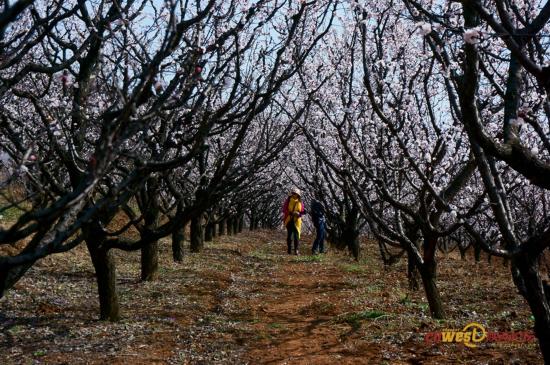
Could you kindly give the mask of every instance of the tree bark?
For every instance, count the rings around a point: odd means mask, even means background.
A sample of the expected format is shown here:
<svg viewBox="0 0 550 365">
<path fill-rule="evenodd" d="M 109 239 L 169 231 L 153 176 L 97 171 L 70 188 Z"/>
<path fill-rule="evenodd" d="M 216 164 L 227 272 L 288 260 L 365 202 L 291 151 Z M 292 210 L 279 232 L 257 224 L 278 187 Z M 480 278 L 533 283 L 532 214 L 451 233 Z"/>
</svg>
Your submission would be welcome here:
<svg viewBox="0 0 550 365">
<path fill-rule="evenodd" d="M 350 252 L 353 256 L 355 260 L 359 260 L 360 251 L 360 247 L 358 238 L 359 234 L 355 227 L 346 227 L 343 233 L 342 234 L 342 238 L 343 240 L 347 245 Z"/>
<path fill-rule="evenodd" d="M 410 290 L 415 291 L 419 289 L 419 273 L 418 268 L 414 259 L 411 253 L 407 253 L 407 275 L 408 279 L 409 287 Z"/>
<path fill-rule="evenodd" d="M 535 334 L 539 342 L 540 349 L 544 359 L 544 364 L 550 364 L 550 307 L 545 290 L 544 284 L 541 279 L 538 268 L 538 263 L 536 258 L 532 258 L 524 254 L 513 261 L 521 274 L 523 283 L 527 289 L 523 294 L 530 307 L 535 320 L 534 329 Z"/>
<path fill-rule="evenodd" d="M 225 235 L 226 233 L 226 218 L 222 218 L 219 223 L 218 226 L 218 235 L 221 236 Z"/>
<path fill-rule="evenodd" d="M 443 303 L 438 289 L 436 284 L 437 270 L 437 264 L 435 256 L 435 252 L 437 247 L 437 237 L 425 233 L 424 238 L 424 262 L 419 264 L 418 266 L 427 298 L 432 318 L 439 319 L 444 319 L 446 315 L 445 314 Z"/>
<path fill-rule="evenodd" d="M 204 240 L 203 233 L 203 228 L 200 216 L 198 217 L 196 216 L 191 219 L 190 232 L 190 251 L 195 253 L 202 251 L 204 245 L 203 238 Z"/>
<path fill-rule="evenodd" d="M 244 226 L 244 215 L 241 215 L 238 221 L 238 233 L 242 233 Z"/>
<path fill-rule="evenodd" d="M 445 319 L 445 313 L 443 303 L 438 289 L 436 283 L 436 265 L 435 261 L 433 261 L 428 263 L 424 263 L 420 268 L 420 272 L 424 288 L 428 302 L 431 316 L 436 319 Z"/>
<path fill-rule="evenodd" d="M 251 212 L 250 216 L 249 229 L 251 231 L 253 231 L 256 227 L 255 228 L 256 222 L 256 218 L 254 212 Z"/>
<path fill-rule="evenodd" d="M 233 221 L 233 217 L 229 217 L 228 219 L 227 217 L 226 225 L 227 231 L 227 235 L 233 235 L 233 226 L 234 228 Z"/>
<path fill-rule="evenodd" d="M 183 224 L 172 233 L 172 248 L 173 260 L 176 262 L 182 262 L 184 255 L 184 250 L 183 246 L 185 237 L 185 227 Z"/>
<path fill-rule="evenodd" d="M 205 228 L 204 239 L 205 242 L 209 242 L 213 241 L 213 239 L 215 228 L 215 224 L 211 222 L 208 222 Z"/>
<path fill-rule="evenodd" d="M 7 290 L 11 289 L 25 274 L 35 263 L 37 261 L 33 261 L 26 264 L 19 265 L 15 267 L 0 270 L 0 299 L 6 294 Z M 39 244 L 40 240 L 46 233 L 46 228 L 38 231 L 36 235 L 30 243 L 23 249 L 22 253 L 31 252 L 36 249 Z"/>
<path fill-rule="evenodd" d="M 100 306 L 100 320 L 118 321 L 119 317 L 119 305 L 116 287 L 116 275 L 115 262 L 111 251 L 100 248 L 103 241 L 101 234 L 99 237 L 91 235 L 86 241 L 87 247 L 95 270 Z"/>
<path fill-rule="evenodd" d="M 158 254 L 158 241 L 153 241 L 141 249 L 141 281 L 155 281 L 158 276 L 159 261 Z M 145 214 L 145 227 L 144 236 L 146 237 L 150 235 L 152 230 L 157 229 L 159 217 L 159 211 L 154 197 L 150 197 L 152 203 L 149 209 Z"/>
<path fill-rule="evenodd" d="M 158 275 L 158 269 L 159 265 L 158 258 L 158 241 L 155 241 L 143 247 L 141 251 L 141 281 L 153 281 L 157 279 Z"/>
<path fill-rule="evenodd" d="M 0 298 L 2 298 L 7 292 L 10 289 L 21 279 L 30 268 L 34 265 L 35 261 L 25 264 L 21 265 L 8 269 L 0 271 Z"/>
<path fill-rule="evenodd" d="M 235 234 L 235 235 L 239 233 L 239 218 L 235 216 L 232 221 L 233 225 L 233 234 Z"/>
<path fill-rule="evenodd" d="M 461 260 L 465 261 L 466 259 L 467 248 L 468 247 L 464 248 L 459 244 L 458 243 L 458 248 L 461 258 Z"/>
<path fill-rule="evenodd" d="M 214 220 L 213 220 L 211 224 L 211 230 L 212 238 L 216 238 L 218 234 L 217 229 L 217 225 Z"/>
<path fill-rule="evenodd" d="M 358 225 L 359 211 L 358 207 L 354 204 L 346 213 L 345 218 L 345 223 L 342 232 L 342 234 L 344 241 L 347 245 L 355 260 L 359 260 L 360 253 L 359 232 Z"/>
<path fill-rule="evenodd" d="M 476 263 L 480 262 L 481 256 L 481 247 L 477 244 L 475 244 L 474 247 L 474 255 L 475 261 Z"/>
</svg>

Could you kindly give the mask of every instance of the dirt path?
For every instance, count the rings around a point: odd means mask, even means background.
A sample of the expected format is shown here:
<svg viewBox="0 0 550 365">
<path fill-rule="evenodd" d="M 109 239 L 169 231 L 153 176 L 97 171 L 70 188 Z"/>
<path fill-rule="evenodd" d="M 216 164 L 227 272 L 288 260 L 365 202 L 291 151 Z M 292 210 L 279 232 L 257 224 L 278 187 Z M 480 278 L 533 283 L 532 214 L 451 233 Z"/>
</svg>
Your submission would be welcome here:
<svg viewBox="0 0 550 365">
<path fill-rule="evenodd" d="M 249 253 L 251 258 L 258 257 L 258 261 L 252 260 L 248 261 L 250 266 L 245 271 L 253 270 L 257 273 L 256 280 L 243 289 L 250 294 L 247 299 L 237 301 L 239 307 L 245 312 L 249 311 L 253 318 L 254 323 L 253 327 L 259 335 L 254 341 L 248 344 L 244 359 L 248 361 L 271 364 L 287 363 L 302 364 L 324 364 L 336 362 L 341 363 L 345 356 L 346 363 L 354 362 L 353 345 L 344 339 L 351 329 L 348 325 L 337 320 L 338 316 L 352 309 L 349 304 L 354 287 L 348 274 L 325 257 L 321 256 L 303 256 L 285 255 L 282 237 L 277 241 L 269 243 L 258 252 Z M 364 352 L 357 360 L 365 363 Z M 310 247 L 303 247 L 302 252 L 308 251 Z"/>
</svg>

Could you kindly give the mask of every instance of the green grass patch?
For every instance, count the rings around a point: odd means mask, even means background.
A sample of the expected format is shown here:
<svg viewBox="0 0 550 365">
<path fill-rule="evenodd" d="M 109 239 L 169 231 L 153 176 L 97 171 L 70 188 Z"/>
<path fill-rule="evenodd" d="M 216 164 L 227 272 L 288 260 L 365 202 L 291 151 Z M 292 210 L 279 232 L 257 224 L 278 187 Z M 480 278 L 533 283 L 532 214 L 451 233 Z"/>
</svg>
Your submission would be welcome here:
<svg viewBox="0 0 550 365">
<path fill-rule="evenodd" d="M 366 255 L 361 255 L 359 259 L 358 264 L 365 266 L 369 265 L 371 266 L 376 265 L 380 263 L 377 258 L 369 255 L 364 254 Z"/>
<path fill-rule="evenodd" d="M 267 326 L 269 326 L 269 328 L 276 329 L 285 329 L 286 327 L 282 324 L 274 322 L 275 323 L 271 323 Z"/>
<path fill-rule="evenodd" d="M 365 287 L 365 291 L 368 293 L 377 293 L 382 291 L 383 289 L 383 287 L 379 284 L 370 284 L 372 285 L 368 285 Z"/>
<path fill-rule="evenodd" d="M 14 206 L 4 210 L 5 206 L 0 208 L 0 222 L 13 222 L 17 221 L 19 217 L 25 213 L 25 210 L 19 208 Z"/>
<path fill-rule="evenodd" d="M 261 331 L 262 332 L 256 332 L 255 337 L 255 339 L 259 341 L 264 340 L 269 340 L 269 341 L 273 340 L 273 336 L 270 333 Z"/>
<path fill-rule="evenodd" d="M 414 306 L 415 304 L 411 299 L 408 294 L 406 294 L 400 298 L 399 301 L 400 304 L 410 307 L 410 306 Z"/>
<path fill-rule="evenodd" d="M 366 267 L 363 265 L 358 263 L 355 263 L 351 264 L 346 264 L 342 265 L 342 270 L 349 273 L 363 273 L 366 271 Z"/>
<path fill-rule="evenodd" d="M 385 316 L 389 316 L 388 314 L 382 311 L 374 310 L 368 310 L 364 311 L 352 313 L 348 313 L 338 317 L 338 322 L 342 323 L 346 323 L 350 325 L 353 330 L 357 330 L 362 326 L 362 322 L 366 320 L 373 319 L 377 319 Z"/>
<path fill-rule="evenodd" d="M 277 255 L 272 255 L 274 254 L 270 253 L 268 248 L 262 247 L 264 248 L 257 249 L 253 251 L 248 255 L 251 257 L 256 258 L 262 260 L 272 261 Z"/>
<path fill-rule="evenodd" d="M 33 353 L 34 356 L 39 357 L 45 356 L 48 353 L 46 352 L 48 351 L 40 349 L 42 350 L 38 350 L 34 352 Z"/>
<path fill-rule="evenodd" d="M 410 298 L 408 294 L 402 295 L 399 301 L 399 303 L 407 307 L 413 308 L 417 308 L 424 312 L 430 311 L 429 310 L 429 305 L 426 303 L 419 303 L 415 302 Z"/>
<path fill-rule="evenodd" d="M 429 305 L 426 303 L 419 303 L 418 306 L 422 311 L 427 312 L 429 309 Z"/>
<path fill-rule="evenodd" d="M 7 330 L 7 332 L 11 335 L 16 335 L 22 332 L 25 328 L 24 326 L 20 325 L 15 325 Z"/>
</svg>

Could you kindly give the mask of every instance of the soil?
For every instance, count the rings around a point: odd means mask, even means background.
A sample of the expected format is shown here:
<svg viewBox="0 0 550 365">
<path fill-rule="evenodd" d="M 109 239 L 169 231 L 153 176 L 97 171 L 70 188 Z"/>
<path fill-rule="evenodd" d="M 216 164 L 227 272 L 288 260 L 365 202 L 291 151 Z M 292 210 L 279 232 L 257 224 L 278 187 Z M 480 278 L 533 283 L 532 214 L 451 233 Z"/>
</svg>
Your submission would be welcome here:
<svg viewBox="0 0 550 365">
<path fill-rule="evenodd" d="M 94 271 L 84 246 L 78 247 L 70 252 L 41 260 L 0 302 L 0 364 L 349 364 L 543 364 L 537 343 L 483 342 L 472 349 L 461 343 L 425 342 L 426 334 L 447 329 L 461 329 L 470 322 L 480 323 L 488 332 L 532 331 L 533 323 L 527 305 L 514 288 L 509 271 L 500 259 L 475 263 L 470 254 L 464 261 L 456 253 L 440 254 L 438 283 L 446 308 L 448 319 L 431 320 L 422 290 L 411 292 L 408 288 L 405 259 L 389 267 L 382 266 L 375 243 L 365 241 L 360 261 L 354 261 L 347 253 L 331 250 L 325 255 L 307 255 L 312 237 L 303 236 L 302 256 L 287 255 L 283 234 L 275 231 L 255 231 L 217 238 L 198 254 L 187 253 L 182 263 L 172 263 L 169 241 L 162 242 L 160 278 L 154 282 L 139 282 L 139 253 L 117 252 L 118 288 L 122 319 L 115 323 L 98 321 L 98 307 Z"/>
</svg>

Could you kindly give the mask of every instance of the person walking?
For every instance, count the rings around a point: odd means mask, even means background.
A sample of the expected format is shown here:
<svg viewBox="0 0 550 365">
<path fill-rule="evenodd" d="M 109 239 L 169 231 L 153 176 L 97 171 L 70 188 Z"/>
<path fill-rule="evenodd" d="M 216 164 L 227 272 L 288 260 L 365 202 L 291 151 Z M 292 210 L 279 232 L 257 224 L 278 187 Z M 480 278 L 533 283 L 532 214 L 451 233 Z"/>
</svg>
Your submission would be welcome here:
<svg viewBox="0 0 550 365">
<path fill-rule="evenodd" d="M 291 255 L 292 249 L 292 240 L 294 243 L 294 254 L 299 256 L 299 243 L 301 231 L 302 218 L 301 218 L 304 213 L 304 206 L 301 200 L 301 191 L 297 188 L 293 188 L 290 193 L 283 206 L 283 221 L 287 231 L 287 253 Z"/>
<path fill-rule="evenodd" d="M 311 215 L 316 231 L 316 237 L 313 243 L 312 250 L 312 254 L 315 255 L 318 253 L 325 253 L 324 242 L 326 234 L 326 226 L 325 209 L 323 205 L 318 200 L 313 200 L 311 206 Z"/>
</svg>

